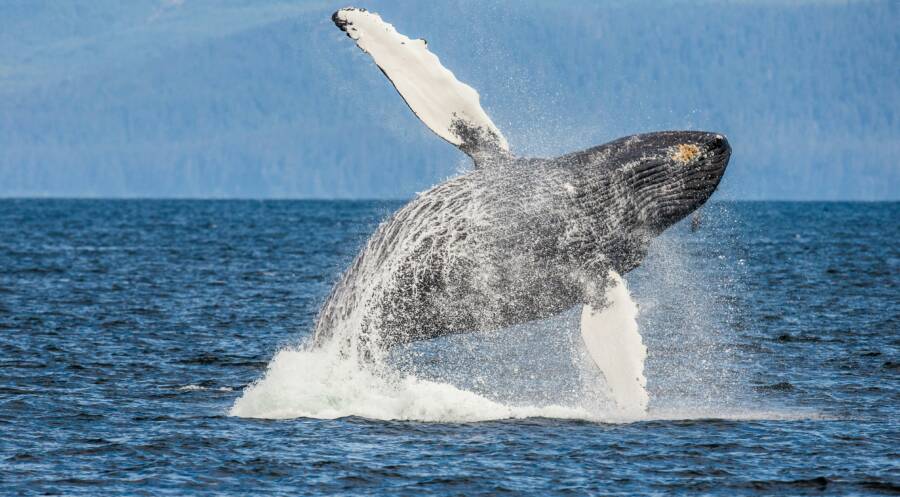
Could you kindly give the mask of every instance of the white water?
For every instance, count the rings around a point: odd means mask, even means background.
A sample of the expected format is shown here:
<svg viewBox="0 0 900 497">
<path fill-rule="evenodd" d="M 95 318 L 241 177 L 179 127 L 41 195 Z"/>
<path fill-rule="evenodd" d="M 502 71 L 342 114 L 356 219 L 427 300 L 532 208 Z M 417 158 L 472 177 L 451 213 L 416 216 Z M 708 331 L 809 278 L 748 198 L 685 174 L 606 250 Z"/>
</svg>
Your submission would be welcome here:
<svg viewBox="0 0 900 497">
<path fill-rule="evenodd" d="M 563 406 L 518 406 L 505 404 L 449 384 L 420 379 L 413 375 L 390 370 L 374 371 L 347 359 L 342 359 L 336 350 L 326 348 L 307 350 L 301 349 L 283 350 L 274 356 L 264 380 L 250 386 L 235 403 L 230 412 L 233 416 L 275 419 L 304 417 L 326 419 L 354 416 L 383 420 L 411 420 L 441 422 L 469 422 L 499 419 L 532 417 L 585 418 L 591 415 L 582 409 Z"/>
<path fill-rule="evenodd" d="M 553 403 L 546 402 L 547 392 L 540 392 L 541 382 L 532 382 L 525 398 L 499 400 L 500 392 L 488 393 L 456 386 L 449 381 L 438 381 L 388 368 L 376 372 L 341 357 L 336 350 L 327 348 L 310 349 L 302 348 L 282 350 L 273 358 L 263 379 L 249 386 L 231 408 L 230 416 L 271 419 L 311 418 L 332 419 L 355 416 L 378 420 L 399 420 L 452 423 L 540 417 L 559 419 L 575 419 L 606 423 L 623 423 L 656 420 L 717 419 L 746 420 L 783 420 L 819 418 L 817 413 L 792 410 L 709 407 L 670 407 L 642 412 L 624 412 L 614 405 L 594 402 L 594 392 L 606 390 L 597 375 L 590 377 L 600 383 L 586 384 L 574 399 Z M 501 380 L 492 385 L 488 379 L 487 389 L 503 388 Z"/>
</svg>

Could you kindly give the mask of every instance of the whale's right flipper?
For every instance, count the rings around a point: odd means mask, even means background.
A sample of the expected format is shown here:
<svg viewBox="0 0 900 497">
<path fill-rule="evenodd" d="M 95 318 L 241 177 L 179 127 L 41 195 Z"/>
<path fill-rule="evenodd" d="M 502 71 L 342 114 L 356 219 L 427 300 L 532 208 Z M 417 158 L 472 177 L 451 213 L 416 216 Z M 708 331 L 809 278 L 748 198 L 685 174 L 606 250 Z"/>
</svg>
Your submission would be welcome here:
<svg viewBox="0 0 900 497">
<path fill-rule="evenodd" d="M 649 399 L 646 389 L 646 379 L 643 372 L 646 355 L 646 348 L 639 333 L 636 318 L 638 309 L 627 289 L 624 281 L 616 272 L 610 272 L 610 277 L 614 285 L 607 289 L 605 296 L 607 304 L 602 308 L 596 309 L 588 303 L 583 306 L 581 320 L 581 334 L 589 354 L 604 376 L 612 399 L 623 412 L 630 415 L 641 415 L 646 411 Z"/>
<path fill-rule="evenodd" d="M 332 19 L 336 25 L 355 41 L 360 48 L 371 56 L 418 118 L 439 136 L 454 145 L 473 158 L 477 166 L 484 166 L 499 157 L 508 156 L 508 143 L 480 105 L 478 93 L 471 87 L 457 80 L 453 73 L 441 65 L 438 57 L 429 51 L 424 40 L 413 40 L 397 32 L 392 25 L 383 21 L 379 15 L 359 8 L 344 8 L 334 13 Z"/>
</svg>

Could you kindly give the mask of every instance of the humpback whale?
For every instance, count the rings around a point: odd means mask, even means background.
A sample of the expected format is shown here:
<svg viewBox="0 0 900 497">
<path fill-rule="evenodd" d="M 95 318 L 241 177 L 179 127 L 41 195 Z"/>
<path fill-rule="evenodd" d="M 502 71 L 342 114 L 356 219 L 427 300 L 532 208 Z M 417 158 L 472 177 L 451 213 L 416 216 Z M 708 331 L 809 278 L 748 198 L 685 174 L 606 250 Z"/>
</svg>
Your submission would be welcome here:
<svg viewBox="0 0 900 497">
<path fill-rule="evenodd" d="M 518 157 L 511 152 L 507 140 L 480 105 L 478 93 L 447 70 L 423 40 L 407 38 L 376 14 L 359 8 L 345 8 L 334 13 L 331 20 L 372 58 L 416 116 L 435 133 L 471 157 L 475 167 L 420 194 L 381 224 L 336 284 L 319 312 L 314 333 L 314 344 L 341 343 L 345 354 L 379 354 L 394 346 L 456 333 L 498 329 L 525 322 L 546 318 L 582 305 L 582 328 L 604 325 L 603 311 L 621 297 L 624 283 L 620 277 L 640 264 L 652 239 L 705 203 L 719 185 L 732 151 L 723 134 L 697 131 L 666 131 L 634 135 L 552 159 Z M 621 343 L 645 353 L 639 335 L 608 343 L 584 337 L 592 356 L 609 378 L 604 362 L 617 360 L 610 344 Z M 624 381 L 643 382 L 642 372 L 632 367 Z"/>
</svg>

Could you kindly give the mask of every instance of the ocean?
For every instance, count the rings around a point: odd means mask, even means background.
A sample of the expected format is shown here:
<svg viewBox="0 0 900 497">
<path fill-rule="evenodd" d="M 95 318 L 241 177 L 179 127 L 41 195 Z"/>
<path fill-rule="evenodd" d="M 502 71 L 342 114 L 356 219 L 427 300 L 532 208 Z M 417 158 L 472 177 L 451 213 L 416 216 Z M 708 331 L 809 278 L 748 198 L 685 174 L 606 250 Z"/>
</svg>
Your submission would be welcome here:
<svg viewBox="0 0 900 497">
<path fill-rule="evenodd" d="M 388 367 L 376 374 L 345 367 L 338 358 L 307 347 L 316 312 L 340 274 L 378 224 L 402 203 L 369 201 L 17 200 L 0 200 L 0 490 L 1 495 L 499 495 L 740 495 L 899 494 L 900 484 L 900 203 L 714 202 L 703 208 L 698 231 L 683 221 L 654 242 L 643 266 L 625 276 L 639 310 L 637 322 L 648 351 L 645 368 L 650 410 L 638 418 L 617 416 L 580 360 L 577 309 L 551 319 L 506 330 L 457 335 L 392 351 Z"/>
</svg>

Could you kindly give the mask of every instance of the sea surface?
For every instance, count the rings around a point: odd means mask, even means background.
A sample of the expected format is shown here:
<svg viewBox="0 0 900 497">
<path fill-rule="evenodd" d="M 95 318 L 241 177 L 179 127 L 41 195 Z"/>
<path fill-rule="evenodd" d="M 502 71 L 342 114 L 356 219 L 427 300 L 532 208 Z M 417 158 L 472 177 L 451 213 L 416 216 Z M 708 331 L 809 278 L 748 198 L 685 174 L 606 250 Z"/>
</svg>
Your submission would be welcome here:
<svg viewBox="0 0 900 497">
<path fill-rule="evenodd" d="M 305 347 L 318 307 L 372 230 L 401 203 L 354 201 L 0 200 L 0 495 L 502 495 L 879 495 L 900 493 L 900 203 L 713 203 L 704 208 L 696 232 L 684 221 L 655 242 L 643 266 L 625 277 L 640 311 L 638 322 L 648 353 L 646 366 L 651 409 L 638 418 L 619 417 L 579 362 L 578 309 L 552 319 L 500 331 L 450 337 L 396 351 L 384 376 L 341 368 L 340 360 Z"/>
</svg>

